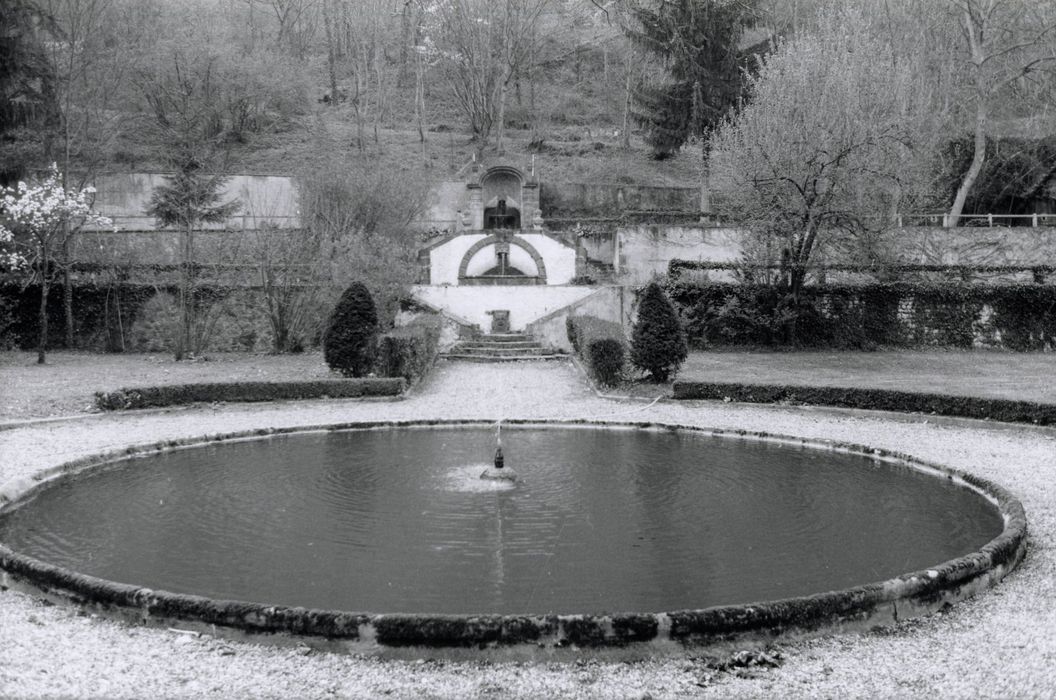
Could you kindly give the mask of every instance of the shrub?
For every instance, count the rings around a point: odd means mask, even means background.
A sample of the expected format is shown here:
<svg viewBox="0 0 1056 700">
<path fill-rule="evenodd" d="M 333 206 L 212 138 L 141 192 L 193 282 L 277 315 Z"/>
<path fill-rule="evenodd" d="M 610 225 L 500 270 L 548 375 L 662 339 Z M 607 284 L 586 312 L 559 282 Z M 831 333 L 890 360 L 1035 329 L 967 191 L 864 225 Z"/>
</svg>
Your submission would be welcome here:
<svg viewBox="0 0 1056 700">
<path fill-rule="evenodd" d="M 588 357 L 591 368 L 600 383 L 610 386 L 618 384 L 621 378 L 625 357 L 625 346 L 622 340 L 607 337 L 592 339 L 588 345 Z"/>
<path fill-rule="evenodd" d="M 587 364 L 591 373 L 600 383 L 611 386 L 616 384 L 620 381 L 626 357 L 626 342 L 620 324 L 590 316 L 575 316 L 567 318 L 566 325 L 570 341 L 575 351 Z"/>
<path fill-rule="evenodd" d="M 404 384 L 402 379 L 372 379 L 351 380 L 338 379 L 292 382 L 246 382 L 191 384 L 119 389 L 111 392 L 95 392 L 95 405 L 102 410 L 119 410 L 169 406 L 203 402 L 249 402 L 287 399 L 350 398 L 368 396 L 395 396 L 403 392 Z"/>
<path fill-rule="evenodd" d="M 677 400 L 729 400 L 741 402 L 818 405 L 875 410 L 932 413 L 941 415 L 1044 425 L 1056 425 L 1056 405 L 1024 401 L 897 391 L 886 389 L 700 382 L 696 381 L 676 381 L 673 388 L 673 397 Z"/>
<path fill-rule="evenodd" d="M 652 281 L 644 290 L 639 304 L 638 319 L 633 330 L 631 352 L 631 361 L 637 367 L 649 373 L 653 381 L 663 382 L 681 366 L 688 354 L 685 332 L 671 303 L 658 283 Z"/>
<path fill-rule="evenodd" d="M 700 283 L 678 281 L 670 285 L 667 291 L 686 322 L 686 331 L 693 346 L 798 346 L 828 348 L 873 349 L 880 346 L 897 347 L 997 345 L 1012 350 L 1047 350 L 1056 348 L 1056 286 L 1032 284 L 968 284 L 944 282 L 880 282 L 864 284 L 834 283 L 803 288 L 798 308 L 791 308 L 781 287 L 756 284 Z M 784 331 L 794 316 L 796 333 L 793 339 Z"/>
<path fill-rule="evenodd" d="M 158 292 L 144 303 L 136 317 L 129 334 L 128 349 L 139 352 L 166 352 L 174 347 L 179 327 L 179 313 L 175 297 L 167 292 Z"/>
<path fill-rule="evenodd" d="M 412 323 L 394 330 L 381 336 L 379 340 L 377 369 L 379 375 L 387 377 L 403 377 L 410 383 L 414 383 L 426 375 L 435 362 L 439 351 L 440 319 L 417 319 Z"/>
<path fill-rule="evenodd" d="M 346 289 L 337 303 L 329 319 L 323 340 L 324 358 L 329 367 L 347 377 L 363 377 L 372 370 L 376 350 L 378 323 L 376 309 L 369 290 L 360 282 L 355 282 Z"/>
</svg>

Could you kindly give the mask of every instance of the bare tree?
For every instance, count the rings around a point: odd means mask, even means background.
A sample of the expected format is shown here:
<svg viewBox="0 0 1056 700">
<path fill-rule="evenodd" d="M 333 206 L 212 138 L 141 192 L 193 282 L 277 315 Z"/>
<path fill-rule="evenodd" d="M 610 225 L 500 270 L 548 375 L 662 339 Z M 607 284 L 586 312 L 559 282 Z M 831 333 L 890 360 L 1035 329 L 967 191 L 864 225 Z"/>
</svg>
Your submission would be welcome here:
<svg viewBox="0 0 1056 700">
<path fill-rule="evenodd" d="M 504 152 L 505 114 L 509 86 L 511 81 L 527 68 L 531 69 L 530 62 L 535 59 L 536 31 L 540 18 L 551 0 L 505 0 L 502 18 L 502 38 L 501 69 L 499 88 L 496 148 L 500 154 Z"/>
<path fill-rule="evenodd" d="M 966 200 L 985 163 L 987 138 L 996 105 L 1007 98 L 1017 84 L 1049 71 L 1056 65 L 1056 4 L 1049 0 L 947 0 L 950 20 L 959 24 L 963 41 L 962 49 L 966 69 L 963 74 L 966 98 L 972 109 L 973 158 L 958 188 L 947 218 L 947 226 L 957 227 Z"/>
<path fill-rule="evenodd" d="M 119 43 L 112 42 L 113 36 L 108 27 L 111 5 L 110 0 L 41 0 L 41 10 L 54 21 L 55 37 L 47 45 L 54 76 L 59 109 L 58 140 L 62 152 L 57 160 L 63 187 L 84 187 L 92 178 L 112 143 L 120 133 L 121 115 L 114 109 L 113 98 L 127 74 L 128 56 Z M 67 348 L 74 344 L 73 293 L 69 264 L 63 264 L 63 295 L 65 318 L 65 337 Z M 68 262 L 71 236 L 63 236 L 59 257 Z M 79 167 L 79 174 L 74 178 L 72 167 L 75 156 Z"/>
<path fill-rule="evenodd" d="M 252 7 L 259 6 L 273 15 L 277 25 L 274 44 L 283 48 L 299 60 L 305 59 L 313 43 L 318 23 L 319 0 L 243 0 Z"/>
<path fill-rule="evenodd" d="M 847 10 L 829 12 L 815 33 L 799 35 L 762 63 L 759 75 L 748 79 L 752 97 L 739 115 L 724 123 L 715 134 L 711 156 L 716 194 L 720 195 L 725 213 L 743 222 L 764 244 L 757 249 L 778 254 L 793 308 L 812 262 L 819 248 L 850 243 L 890 224 L 891 201 L 904 202 L 920 195 L 923 165 L 931 154 L 915 148 L 914 114 L 920 111 L 912 64 L 895 56 L 890 45 L 871 32 L 846 32 L 845 26 L 861 26 L 861 14 Z"/>
</svg>

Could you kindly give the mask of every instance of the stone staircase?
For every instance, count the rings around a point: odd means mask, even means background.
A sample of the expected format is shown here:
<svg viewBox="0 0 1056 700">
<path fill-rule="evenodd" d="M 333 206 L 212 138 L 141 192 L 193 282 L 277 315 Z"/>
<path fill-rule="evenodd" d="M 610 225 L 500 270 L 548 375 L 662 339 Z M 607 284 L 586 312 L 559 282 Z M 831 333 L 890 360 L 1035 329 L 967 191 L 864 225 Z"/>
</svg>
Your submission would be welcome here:
<svg viewBox="0 0 1056 700">
<path fill-rule="evenodd" d="M 481 362 L 502 362 L 532 360 L 561 359 L 569 357 L 565 353 L 544 348 L 532 336 L 522 333 L 496 333 L 482 335 L 462 340 L 440 356 L 447 359 Z"/>
</svg>

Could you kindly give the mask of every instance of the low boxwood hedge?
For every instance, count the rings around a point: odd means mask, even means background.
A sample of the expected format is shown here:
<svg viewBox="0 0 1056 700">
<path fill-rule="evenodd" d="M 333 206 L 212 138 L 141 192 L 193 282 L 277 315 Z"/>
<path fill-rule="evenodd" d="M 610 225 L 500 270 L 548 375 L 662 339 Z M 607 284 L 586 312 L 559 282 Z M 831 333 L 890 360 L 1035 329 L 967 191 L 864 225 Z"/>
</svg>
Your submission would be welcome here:
<svg viewBox="0 0 1056 700">
<path fill-rule="evenodd" d="M 610 386 L 618 384 L 621 378 L 627 355 L 627 342 L 620 324 L 590 316 L 569 316 L 566 321 L 566 327 L 570 343 L 575 351 L 587 364 L 592 375 L 602 384 Z"/>
<path fill-rule="evenodd" d="M 247 382 L 184 384 L 120 389 L 109 392 L 95 392 L 95 406 L 102 410 L 116 410 L 171 406 L 202 402 L 247 402 L 292 399 L 378 397 L 392 397 L 402 393 L 406 385 L 403 377 L 386 378 L 337 379 L 293 382 Z"/>
<path fill-rule="evenodd" d="M 392 330 L 379 338 L 377 356 L 377 371 L 382 377 L 404 377 L 410 385 L 415 383 L 427 374 L 433 366 L 439 354 L 439 342 L 440 332 L 439 319 L 423 322 L 418 322 Z"/>
<path fill-rule="evenodd" d="M 683 400 L 711 399 L 755 403 L 777 403 L 827 406 L 905 412 L 933 413 L 939 415 L 1042 425 L 1056 425 L 1056 405 L 1013 400 L 908 392 L 883 389 L 703 382 L 699 381 L 676 381 L 673 386 L 673 398 Z"/>
</svg>

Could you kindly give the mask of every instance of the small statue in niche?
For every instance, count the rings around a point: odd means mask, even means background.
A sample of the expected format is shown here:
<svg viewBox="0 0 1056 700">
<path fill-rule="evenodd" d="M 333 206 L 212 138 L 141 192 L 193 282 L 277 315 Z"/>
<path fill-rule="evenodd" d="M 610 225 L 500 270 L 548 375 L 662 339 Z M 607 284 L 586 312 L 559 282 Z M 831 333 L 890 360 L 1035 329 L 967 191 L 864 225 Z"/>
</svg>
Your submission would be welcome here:
<svg viewBox="0 0 1056 700">
<path fill-rule="evenodd" d="M 533 212 L 532 217 L 532 226 L 533 230 L 539 231 L 543 229 L 543 218 L 541 209 L 536 208 Z"/>
<path fill-rule="evenodd" d="M 459 213 L 460 215 L 462 228 L 467 230 L 472 228 L 472 217 L 470 211 L 460 211 Z"/>
</svg>

